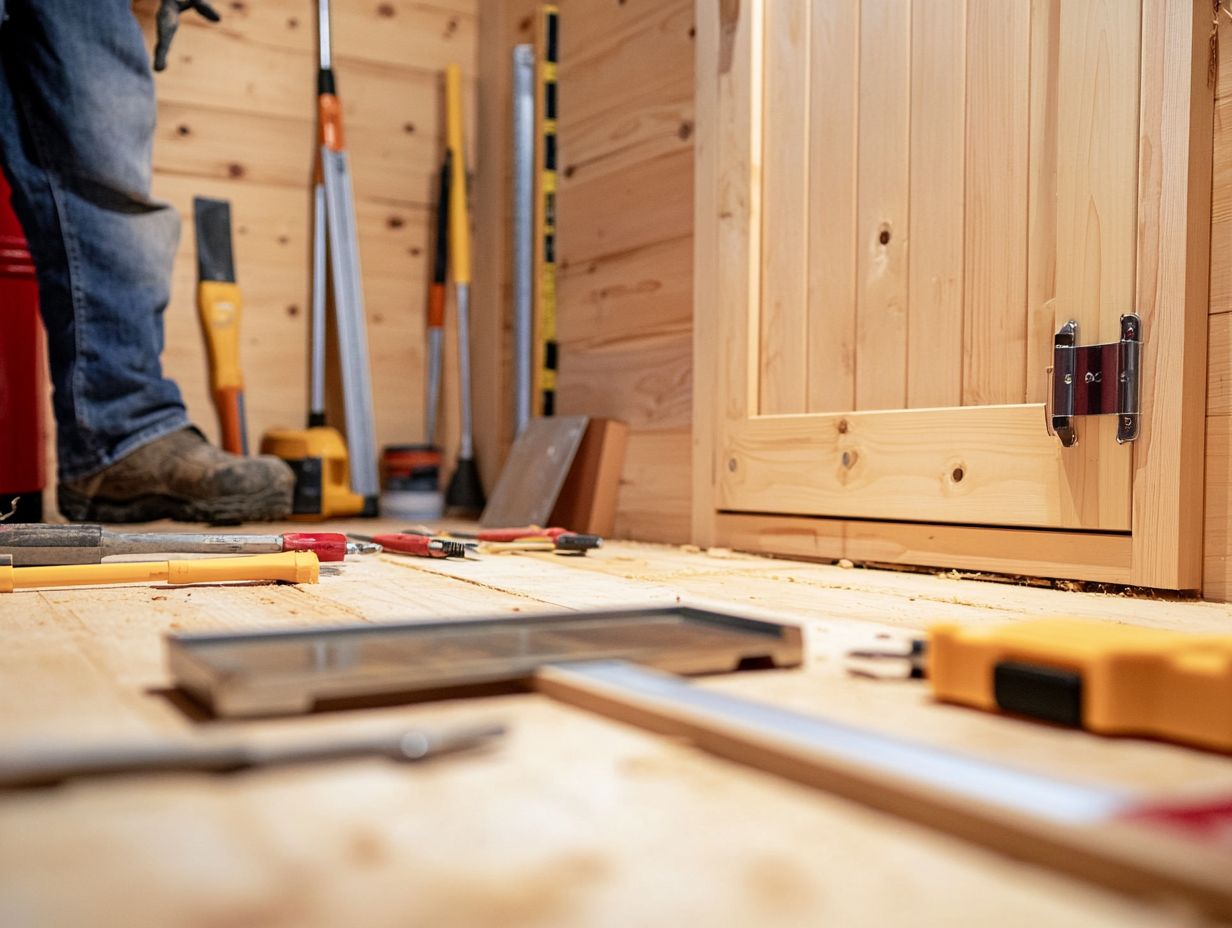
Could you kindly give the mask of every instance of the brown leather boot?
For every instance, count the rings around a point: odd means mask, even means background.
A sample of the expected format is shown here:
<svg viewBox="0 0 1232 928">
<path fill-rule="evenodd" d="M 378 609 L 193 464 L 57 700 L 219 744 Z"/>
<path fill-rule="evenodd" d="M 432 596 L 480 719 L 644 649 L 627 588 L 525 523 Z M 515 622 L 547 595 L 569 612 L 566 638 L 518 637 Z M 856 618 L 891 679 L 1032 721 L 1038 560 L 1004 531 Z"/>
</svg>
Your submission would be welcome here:
<svg viewBox="0 0 1232 928">
<path fill-rule="evenodd" d="M 183 521 L 231 523 L 285 518 L 291 511 L 294 477 L 289 465 L 272 456 L 241 457 L 227 453 L 207 442 L 198 430 L 188 427 L 143 446 L 96 475 L 58 486 L 59 511 L 71 521 L 104 522 L 138 522 L 166 519 Z"/>
</svg>

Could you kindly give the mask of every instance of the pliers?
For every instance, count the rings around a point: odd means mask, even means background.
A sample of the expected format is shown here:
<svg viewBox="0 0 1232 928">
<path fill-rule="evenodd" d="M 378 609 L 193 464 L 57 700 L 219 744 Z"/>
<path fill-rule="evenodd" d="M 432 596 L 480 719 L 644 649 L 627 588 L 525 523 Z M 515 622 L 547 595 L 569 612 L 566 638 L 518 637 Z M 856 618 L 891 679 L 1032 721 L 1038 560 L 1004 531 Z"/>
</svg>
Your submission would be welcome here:
<svg viewBox="0 0 1232 928">
<path fill-rule="evenodd" d="M 465 558 L 469 549 L 474 547 L 474 543 L 453 541 L 420 534 L 401 532 L 403 533 L 388 533 L 371 536 L 349 533 L 350 538 L 381 545 L 385 551 L 419 557 L 436 558 Z"/>
</svg>

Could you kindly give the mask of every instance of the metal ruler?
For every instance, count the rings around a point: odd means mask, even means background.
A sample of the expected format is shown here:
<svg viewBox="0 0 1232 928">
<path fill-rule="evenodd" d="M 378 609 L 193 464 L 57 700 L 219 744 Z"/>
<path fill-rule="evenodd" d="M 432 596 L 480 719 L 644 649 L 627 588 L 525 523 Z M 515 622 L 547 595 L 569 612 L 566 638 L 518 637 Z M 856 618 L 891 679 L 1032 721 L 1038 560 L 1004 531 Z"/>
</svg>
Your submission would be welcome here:
<svg viewBox="0 0 1232 928">
<path fill-rule="evenodd" d="M 324 191 L 324 217 L 328 235 L 329 268 L 334 303 L 344 400 L 351 489 L 365 499 L 365 508 L 375 508 L 380 492 L 373 420 L 373 408 L 365 314 L 353 196 L 348 159 L 342 135 L 341 107 L 336 95 L 331 56 L 329 0 L 318 0 L 319 52 L 319 81 L 318 94 L 323 136 L 319 151 L 321 174 Z M 314 242 L 314 283 L 313 412 L 321 409 L 323 376 L 317 365 L 323 365 L 323 351 L 318 358 L 318 329 L 322 329 L 324 286 L 319 242 Z M 319 198 L 314 203 L 314 220 L 320 219 Z"/>
<path fill-rule="evenodd" d="M 537 116 L 539 131 L 539 195 L 536 202 L 536 310 L 538 314 L 538 409 L 543 416 L 554 416 L 558 372 L 556 236 L 557 204 L 557 150 L 559 15 L 556 5 L 544 4 L 541 13 L 542 52 L 538 64 L 539 103 Z"/>
<path fill-rule="evenodd" d="M 712 753 L 862 802 L 870 806 L 1085 879 L 1140 895 L 1178 898 L 1223 917 L 1232 917 L 1232 795 L 1206 799 L 1157 799 L 1115 786 L 1075 783 L 694 686 L 682 678 L 621 661 L 592 661 L 547 665 L 536 674 L 536 688 L 557 699 L 662 733 L 687 738 Z"/>
<path fill-rule="evenodd" d="M 513 284 L 514 350 L 513 369 L 514 391 L 514 435 L 519 434 L 531 416 L 533 386 L 532 366 L 533 362 L 534 240 L 535 56 L 533 44 L 520 44 L 513 48 L 513 259 L 512 278 Z"/>
</svg>

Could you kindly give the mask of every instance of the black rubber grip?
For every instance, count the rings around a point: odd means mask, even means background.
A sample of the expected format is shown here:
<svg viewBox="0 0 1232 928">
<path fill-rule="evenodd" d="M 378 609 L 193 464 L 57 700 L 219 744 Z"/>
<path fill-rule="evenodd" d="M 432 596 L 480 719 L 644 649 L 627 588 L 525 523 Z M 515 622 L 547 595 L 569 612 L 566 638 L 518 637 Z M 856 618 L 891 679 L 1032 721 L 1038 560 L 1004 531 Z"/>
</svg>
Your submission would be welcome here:
<svg viewBox="0 0 1232 928">
<path fill-rule="evenodd" d="M 1002 661 L 994 667 L 994 694 L 998 707 L 1007 712 L 1074 727 L 1082 727 L 1082 678 L 1080 673 L 1069 669 L 1012 661 Z"/>
</svg>

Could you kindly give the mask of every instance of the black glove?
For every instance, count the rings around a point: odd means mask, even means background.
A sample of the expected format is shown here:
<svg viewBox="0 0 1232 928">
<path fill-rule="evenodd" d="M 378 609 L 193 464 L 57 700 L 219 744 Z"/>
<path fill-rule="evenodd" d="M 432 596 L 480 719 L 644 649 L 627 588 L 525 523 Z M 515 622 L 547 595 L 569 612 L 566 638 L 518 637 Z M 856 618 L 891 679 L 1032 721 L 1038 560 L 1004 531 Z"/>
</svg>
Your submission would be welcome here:
<svg viewBox="0 0 1232 928">
<path fill-rule="evenodd" d="M 162 0 L 156 17 L 157 35 L 153 69 L 160 72 L 166 68 L 168 51 L 179 24 L 179 15 L 190 8 L 210 22 L 220 22 L 220 15 L 204 0 Z"/>
</svg>

